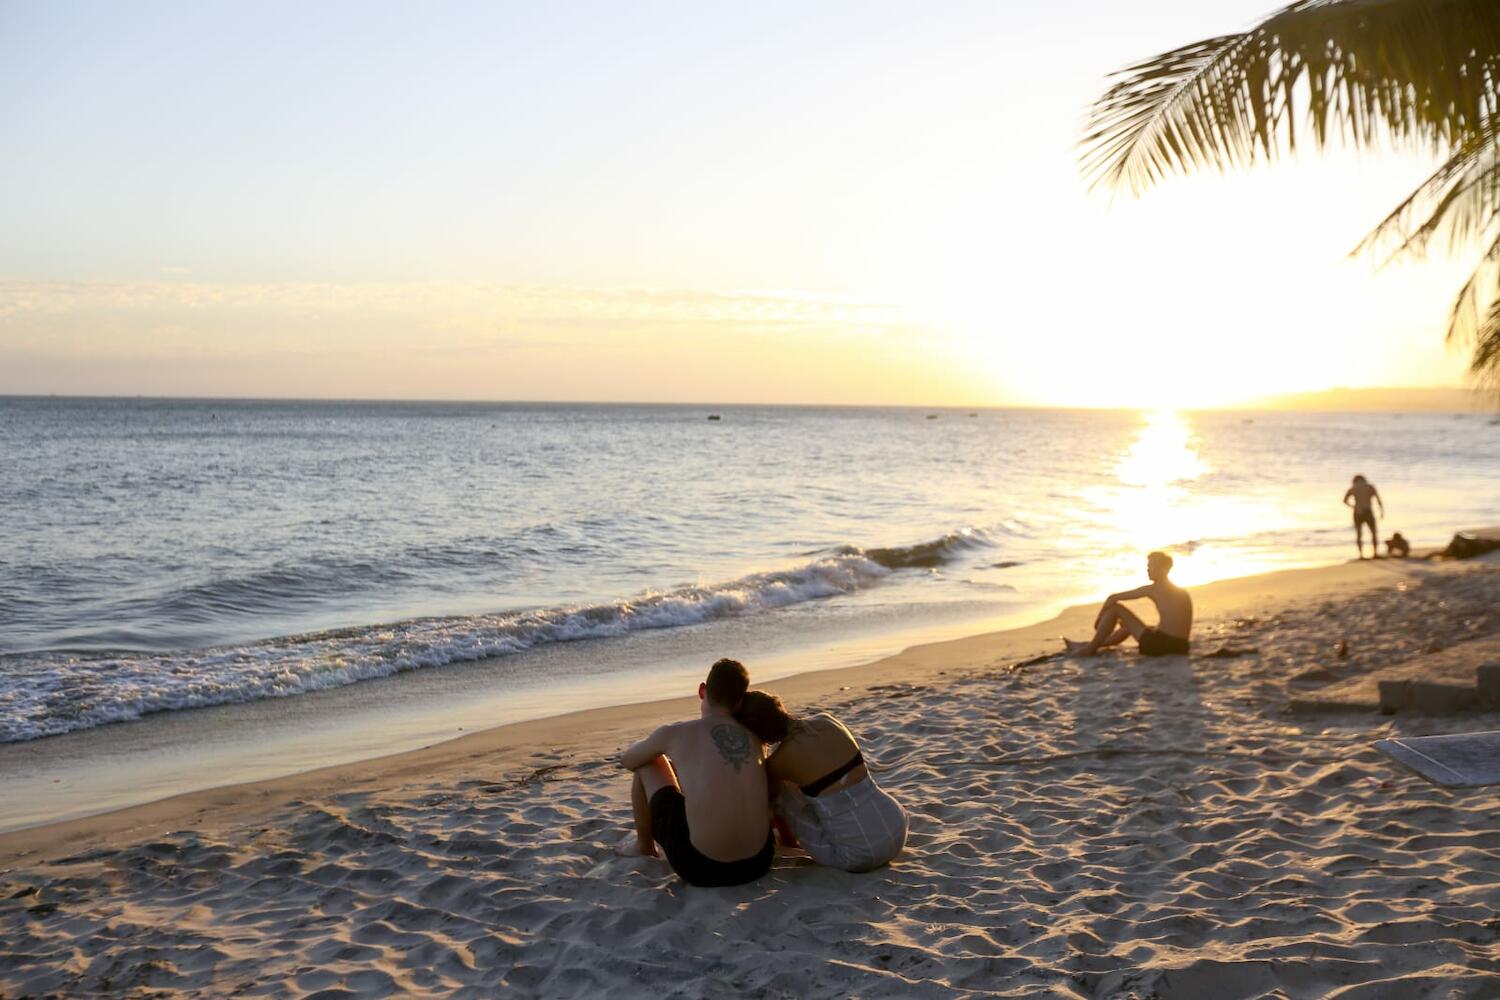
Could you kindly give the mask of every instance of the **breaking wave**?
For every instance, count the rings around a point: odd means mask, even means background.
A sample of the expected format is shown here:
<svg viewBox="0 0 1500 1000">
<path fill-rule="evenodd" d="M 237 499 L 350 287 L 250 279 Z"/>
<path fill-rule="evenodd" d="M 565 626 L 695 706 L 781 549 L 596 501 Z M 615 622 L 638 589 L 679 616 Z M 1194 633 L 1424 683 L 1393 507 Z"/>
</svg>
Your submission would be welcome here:
<svg viewBox="0 0 1500 1000">
<path fill-rule="evenodd" d="M 180 652 L 111 654 L 34 653 L 0 657 L 0 742 L 23 741 L 133 719 L 152 713 L 296 695 L 428 667 L 509 655 L 547 644 L 614 637 L 641 630 L 680 627 L 763 612 L 869 588 L 897 570 L 936 567 L 963 551 L 991 544 L 983 533 L 969 529 L 911 546 L 867 549 L 842 546 L 794 568 L 757 573 L 714 585 L 690 585 L 603 604 L 547 608 L 462 617 L 426 618 L 390 624 L 318 632 L 255 643 Z"/>
</svg>

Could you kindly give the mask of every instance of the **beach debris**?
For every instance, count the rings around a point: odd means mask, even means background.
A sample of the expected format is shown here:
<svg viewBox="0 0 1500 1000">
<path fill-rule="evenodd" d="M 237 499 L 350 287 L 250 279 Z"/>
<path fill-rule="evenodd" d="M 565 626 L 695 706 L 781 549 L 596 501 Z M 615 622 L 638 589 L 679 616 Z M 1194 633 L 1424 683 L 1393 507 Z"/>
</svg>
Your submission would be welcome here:
<svg viewBox="0 0 1500 1000">
<path fill-rule="evenodd" d="M 1335 647 L 1335 656 L 1341 659 L 1347 658 L 1349 651 L 1348 641 L 1342 638 Z"/>
<path fill-rule="evenodd" d="M 1197 658 L 1210 659 L 1223 659 L 1247 656 L 1258 655 L 1260 651 L 1257 647 L 1234 647 L 1226 645 L 1202 655 Z"/>
<path fill-rule="evenodd" d="M 1467 559 L 1500 550 L 1500 538 L 1487 537 L 1463 531 L 1454 534 L 1448 545 L 1440 554 L 1446 558 L 1459 559 Z"/>
<path fill-rule="evenodd" d="M 1005 668 L 1007 672 L 1015 672 L 1030 666 L 1035 665 L 1055 659 L 1064 654 L 1059 651 L 1039 655 L 1020 661 L 1010 664 Z"/>
<path fill-rule="evenodd" d="M 714 421 L 716 422 L 721 420 L 721 414 L 710 414 L 706 417 L 708 421 Z"/>
</svg>

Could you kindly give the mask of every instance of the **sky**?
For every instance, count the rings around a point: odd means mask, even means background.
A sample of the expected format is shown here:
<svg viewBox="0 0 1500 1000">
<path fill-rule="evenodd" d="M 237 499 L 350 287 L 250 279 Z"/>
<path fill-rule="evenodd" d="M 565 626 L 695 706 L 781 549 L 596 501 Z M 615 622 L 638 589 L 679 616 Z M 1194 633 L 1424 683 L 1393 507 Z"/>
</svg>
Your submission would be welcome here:
<svg viewBox="0 0 1500 1000">
<path fill-rule="evenodd" d="M 194 3 L 0 1 L 0 393 L 956 405 L 1199 406 L 1334 387 L 1459 384 L 1466 358 L 1442 343 L 1447 308 L 1471 261 L 1464 254 L 1384 267 L 1347 253 L 1435 164 L 1429 156 L 1403 151 L 1305 151 L 1268 169 L 1171 179 L 1140 198 L 1090 191 L 1076 164 L 1083 117 L 1111 71 L 1170 47 L 1248 26 L 1269 8 L 1240 0 L 881 3 Z"/>
</svg>

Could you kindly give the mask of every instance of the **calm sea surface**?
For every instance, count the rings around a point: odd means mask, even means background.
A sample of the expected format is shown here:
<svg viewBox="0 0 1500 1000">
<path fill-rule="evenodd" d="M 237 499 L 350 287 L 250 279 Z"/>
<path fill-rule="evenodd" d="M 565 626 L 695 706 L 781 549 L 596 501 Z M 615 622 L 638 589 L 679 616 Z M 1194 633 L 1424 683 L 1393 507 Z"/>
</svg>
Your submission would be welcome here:
<svg viewBox="0 0 1500 1000">
<path fill-rule="evenodd" d="M 1184 583 L 1352 557 L 1350 519 L 1339 500 L 1353 473 L 1363 473 L 1381 489 L 1394 528 L 1418 545 L 1443 544 L 1454 529 L 1500 523 L 1500 430 L 1489 415 L 1189 413 L 567 405 L 338 403 L 0 398 L 0 742 L 27 740 L 163 711 L 289 695 L 573 641 L 604 641 L 649 630 L 714 629 L 755 615 L 789 635 L 835 619 L 846 626 L 922 615 L 971 620 L 1036 613 L 1138 582 L 1147 549 L 1170 548 Z"/>
</svg>

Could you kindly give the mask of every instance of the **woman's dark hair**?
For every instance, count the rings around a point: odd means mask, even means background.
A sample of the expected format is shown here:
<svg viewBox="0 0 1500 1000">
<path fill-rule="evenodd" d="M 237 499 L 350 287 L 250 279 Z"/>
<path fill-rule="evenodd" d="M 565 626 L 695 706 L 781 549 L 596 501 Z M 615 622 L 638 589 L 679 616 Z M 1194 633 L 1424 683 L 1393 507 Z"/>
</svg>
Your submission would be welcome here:
<svg viewBox="0 0 1500 1000">
<path fill-rule="evenodd" d="M 785 738 L 789 727 L 790 717 L 778 696 L 764 690 L 752 690 L 747 692 L 735 714 L 735 719 L 765 744 L 779 743 Z"/>
</svg>

